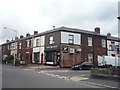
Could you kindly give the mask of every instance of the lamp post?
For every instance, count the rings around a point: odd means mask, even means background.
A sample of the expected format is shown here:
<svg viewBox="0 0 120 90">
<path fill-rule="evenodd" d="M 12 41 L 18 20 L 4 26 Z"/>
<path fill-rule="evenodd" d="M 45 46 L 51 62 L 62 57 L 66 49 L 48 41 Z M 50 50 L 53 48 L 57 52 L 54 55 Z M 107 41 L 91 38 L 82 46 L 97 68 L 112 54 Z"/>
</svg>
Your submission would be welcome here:
<svg viewBox="0 0 120 90">
<path fill-rule="evenodd" d="M 17 31 L 13 29 L 5 27 L 4 28 L 4 29 L 8 29 L 14 31 L 15 33 L 15 39 L 17 36 Z M 16 56 L 14 52 L 14 60 L 13 64 L 15 65 L 16 57 L 15 59 Z M 16 44 L 16 38 L 15 41 L 15 49 L 17 49 Z"/>
</svg>

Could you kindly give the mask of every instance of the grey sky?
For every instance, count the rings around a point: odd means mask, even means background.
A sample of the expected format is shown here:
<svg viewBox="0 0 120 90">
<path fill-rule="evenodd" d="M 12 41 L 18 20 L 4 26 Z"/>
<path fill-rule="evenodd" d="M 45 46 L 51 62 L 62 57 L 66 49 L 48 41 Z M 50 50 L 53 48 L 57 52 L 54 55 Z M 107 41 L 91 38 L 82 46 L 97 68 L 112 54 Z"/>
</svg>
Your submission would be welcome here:
<svg viewBox="0 0 120 90">
<path fill-rule="evenodd" d="M 52 29 L 52 26 L 54 26 L 58 27 L 63 26 L 75 28 L 86 29 L 84 30 L 94 31 L 95 26 L 96 27 L 100 27 L 101 29 L 101 33 L 104 34 L 110 33 L 114 36 L 117 36 L 118 34 L 118 21 L 116 17 L 118 16 L 118 1 L 120 0 L 0 0 L 0 33 L 2 34 L 0 38 L 0 44 L 4 42 L 5 42 L 6 39 L 10 39 L 10 41 L 13 37 L 14 39 L 15 33 L 9 29 L 14 29 L 18 31 L 18 36 L 23 35 L 25 36 L 26 33 L 34 34 L 33 33 L 36 29 L 39 33 L 44 31 Z M 3 27 L 8 27 L 8 30 L 4 30 Z"/>
</svg>

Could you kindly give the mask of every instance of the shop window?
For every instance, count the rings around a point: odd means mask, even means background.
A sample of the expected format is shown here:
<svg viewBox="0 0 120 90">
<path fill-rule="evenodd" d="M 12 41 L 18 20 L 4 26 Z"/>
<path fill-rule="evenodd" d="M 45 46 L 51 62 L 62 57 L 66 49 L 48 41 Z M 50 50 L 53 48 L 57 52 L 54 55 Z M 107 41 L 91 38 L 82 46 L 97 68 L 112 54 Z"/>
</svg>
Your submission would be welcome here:
<svg viewBox="0 0 120 90">
<path fill-rule="evenodd" d="M 38 63 L 39 61 L 39 56 L 40 58 L 39 52 L 35 53 L 34 54 L 34 59 L 35 63 Z"/>
<path fill-rule="evenodd" d="M 92 38 L 90 37 L 88 37 L 88 46 L 92 46 Z"/>
<path fill-rule="evenodd" d="M 47 52 L 46 55 L 46 62 L 53 62 L 53 58 L 54 60 L 53 55 L 54 57 L 53 53 L 54 52 Z"/>
</svg>

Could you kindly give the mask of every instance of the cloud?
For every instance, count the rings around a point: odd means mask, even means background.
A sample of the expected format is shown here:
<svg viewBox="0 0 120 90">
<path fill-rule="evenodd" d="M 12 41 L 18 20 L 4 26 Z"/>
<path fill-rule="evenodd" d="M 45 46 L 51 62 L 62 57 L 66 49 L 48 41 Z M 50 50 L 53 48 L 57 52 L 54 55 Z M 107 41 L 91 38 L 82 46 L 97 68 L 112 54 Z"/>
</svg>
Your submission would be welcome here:
<svg viewBox="0 0 120 90">
<path fill-rule="evenodd" d="M 101 1 L 95 0 L 0 0 L 0 32 L 2 33 L 2 37 L 0 37 L 0 42 L 2 42 L 6 40 L 7 38 L 10 39 L 14 38 L 14 32 L 13 32 L 10 30 L 6 31 L 2 28 L 5 26 L 14 29 L 18 31 L 18 36 L 22 34 L 23 35 L 25 36 L 26 33 L 34 34 L 33 33 L 34 30 L 39 30 L 37 31 L 42 32 L 51 29 L 54 25 L 57 27 L 64 26 L 78 28 L 93 31 L 93 29 L 97 26 L 99 26 L 101 28 L 101 32 L 102 34 L 106 34 L 108 32 L 112 33 L 115 36 L 117 36 L 118 32 L 117 31 L 117 25 L 118 21 L 116 17 L 118 16 L 118 0 L 99 0 Z"/>
</svg>

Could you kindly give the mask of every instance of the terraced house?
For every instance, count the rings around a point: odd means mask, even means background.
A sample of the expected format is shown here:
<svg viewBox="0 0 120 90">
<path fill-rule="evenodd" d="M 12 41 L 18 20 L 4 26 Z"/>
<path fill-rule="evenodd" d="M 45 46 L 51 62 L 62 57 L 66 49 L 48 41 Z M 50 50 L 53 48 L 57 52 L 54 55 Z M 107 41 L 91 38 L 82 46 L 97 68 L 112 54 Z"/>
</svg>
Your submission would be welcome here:
<svg viewBox="0 0 120 90">
<path fill-rule="evenodd" d="M 19 38 L 16 42 L 18 43 L 17 54 L 17 58 L 24 61 L 28 64 L 29 63 L 37 63 L 53 65 L 58 65 L 61 67 L 69 67 L 72 65 L 80 63 L 86 61 L 92 62 L 96 65 L 98 64 L 97 57 L 99 55 L 109 55 L 108 47 L 109 41 L 110 40 L 120 42 L 120 38 L 111 36 L 105 35 L 100 34 L 100 28 L 98 27 L 95 28 L 94 31 L 90 31 L 73 28 L 63 27 L 56 28 L 54 27 L 53 29 L 45 32 L 39 33 L 36 31 L 34 31 L 34 35 L 32 35 L 26 34 L 26 37 L 20 36 L 20 40 Z M 3 48 L 10 43 L 6 43 L 2 45 Z M 3 53 L 3 57 L 5 53 Z"/>
</svg>

